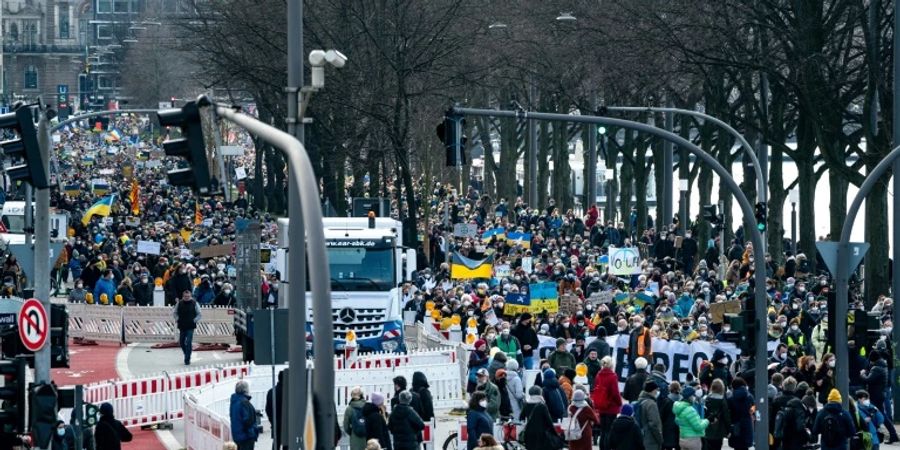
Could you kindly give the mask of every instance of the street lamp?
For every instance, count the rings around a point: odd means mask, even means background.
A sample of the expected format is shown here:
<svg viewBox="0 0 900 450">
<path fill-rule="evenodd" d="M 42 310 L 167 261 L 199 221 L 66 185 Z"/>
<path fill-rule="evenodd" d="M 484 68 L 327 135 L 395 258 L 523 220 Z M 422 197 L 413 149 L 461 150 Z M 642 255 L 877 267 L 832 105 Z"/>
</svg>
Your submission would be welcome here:
<svg viewBox="0 0 900 450">
<path fill-rule="evenodd" d="M 606 209 L 607 221 L 613 220 L 614 216 L 614 209 L 613 186 L 615 174 L 615 166 L 605 169 L 605 178 L 607 182 L 606 199 Z"/>
<path fill-rule="evenodd" d="M 792 254 L 796 257 L 797 251 L 797 227 L 796 206 L 799 201 L 799 187 L 795 187 L 795 188 L 789 191 L 789 200 L 791 204 L 791 230 Z"/>
<path fill-rule="evenodd" d="M 689 179 L 679 179 L 680 197 L 680 219 L 682 230 L 682 235 L 686 232 L 688 227 L 687 216 L 687 204 L 686 200 L 687 192 L 689 189 Z"/>
</svg>

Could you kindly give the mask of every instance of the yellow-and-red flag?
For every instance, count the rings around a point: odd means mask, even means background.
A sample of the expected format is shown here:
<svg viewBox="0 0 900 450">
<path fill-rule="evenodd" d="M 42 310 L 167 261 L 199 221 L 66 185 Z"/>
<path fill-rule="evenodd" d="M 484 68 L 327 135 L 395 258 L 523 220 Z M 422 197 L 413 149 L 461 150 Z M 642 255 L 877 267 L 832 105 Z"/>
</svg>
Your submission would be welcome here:
<svg viewBox="0 0 900 450">
<path fill-rule="evenodd" d="M 201 224 L 203 221 L 203 217 L 202 212 L 199 205 L 199 201 L 195 201 L 195 209 L 194 224 L 197 225 Z"/>
<path fill-rule="evenodd" d="M 136 179 L 132 179 L 131 192 L 130 190 L 129 198 L 131 205 L 131 211 L 134 216 L 140 215 L 140 190 L 139 185 Z"/>
</svg>

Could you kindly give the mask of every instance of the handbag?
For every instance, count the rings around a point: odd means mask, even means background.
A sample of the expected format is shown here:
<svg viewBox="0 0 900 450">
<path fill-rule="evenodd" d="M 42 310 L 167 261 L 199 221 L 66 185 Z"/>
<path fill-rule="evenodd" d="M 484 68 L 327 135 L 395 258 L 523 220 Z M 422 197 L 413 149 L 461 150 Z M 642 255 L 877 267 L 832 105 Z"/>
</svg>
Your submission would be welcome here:
<svg viewBox="0 0 900 450">
<path fill-rule="evenodd" d="M 569 423 L 564 432 L 564 436 L 566 441 L 576 441 L 581 439 L 584 430 L 587 425 L 587 421 L 584 426 L 579 427 L 577 426 L 573 427 L 573 424 L 577 425 L 578 421 L 577 418 L 578 416 L 584 408 L 578 408 L 574 415 L 570 418 Z"/>
</svg>

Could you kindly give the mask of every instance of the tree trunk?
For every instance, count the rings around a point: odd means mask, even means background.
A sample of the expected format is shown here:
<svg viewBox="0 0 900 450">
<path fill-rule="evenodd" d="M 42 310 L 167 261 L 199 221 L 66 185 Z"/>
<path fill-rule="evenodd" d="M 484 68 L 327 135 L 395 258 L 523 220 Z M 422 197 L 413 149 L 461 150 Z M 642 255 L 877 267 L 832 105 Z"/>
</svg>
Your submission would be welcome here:
<svg viewBox="0 0 900 450">
<path fill-rule="evenodd" d="M 830 239 L 835 240 L 839 239 L 844 220 L 846 216 L 847 206 L 847 195 L 848 181 L 835 170 L 829 170 L 830 196 L 830 204 L 829 208 L 830 214 Z"/>
<path fill-rule="evenodd" d="M 784 228 L 783 211 L 786 194 L 784 189 L 783 174 L 783 153 L 780 147 L 772 147 L 772 154 L 769 164 L 768 189 L 769 189 L 766 239 L 767 243 L 767 250 L 775 264 L 779 266 L 783 264 L 784 256 L 783 246 L 785 229 Z"/>
<path fill-rule="evenodd" d="M 878 295 L 889 293 L 891 275 L 888 271 L 889 251 L 889 245 L 880 245 L 876 243 L 887 243 L 889 230 L 887 218 L 888 205 L 887 196 L 887 181 L 875 184 L 866 198 L 865 205 L 865 241 L 872 244 L 865 257 L 865 299 L 867 308 L 873 306 Z M 873 164 L 869 171 L 875 168 Z M 838 236 L 832 240 L 837 240 Z"/>
<path fill-rule="evenodd" d="M 699 203 L 701 210 L 704 205 L 709 205 L 711 201 L 711 194 L 713 183 L 712 171 L 707 164 L 701 164 L 697 180 L 697 184 L 699 199 Z M 698 254 L 701 258 L 705 255 L 708 248 L 708 240 L 715 237 L 711 224 L 703 218 L 703 214 L 700 214 L 700 221 L 698 233 Z M 700 129 L 700 144 L 701 148 L 705 147 L 709 149 L 713 149 L 712 130 L 711 126 L 704 124 Z"/>
<path fill-rule="evenodd" d="M 382 155 L 370 155 L 368 162 L 369 185 L 368 196 L 371 198 L 376 198 L 381 195 L 380 170 Z"/>
<path fill-rule="evenodd" d="M 493 157 L 493 146 L 491 141 L 488 118 L 482 117 L 478 119 L 478 130 L 479 140 L 482 146 L 484 154 L 483 177 L 483 193 L 496 199 L 499 194 L 495 180 L 495 172 L 498 170 Z"/>
<path fill-rule="evenodd" d="M 809 262 L 814 266 L 816 253 L 815 246 L 816 239 L 815 232 L 815 194 L 817 181 L 812 160 L 802 159 L 797 159 L 795 162 L 797 166 L 800 193 L 799 200 L 798 231 L 798 252 L 806 255 Z"/>
</svg>

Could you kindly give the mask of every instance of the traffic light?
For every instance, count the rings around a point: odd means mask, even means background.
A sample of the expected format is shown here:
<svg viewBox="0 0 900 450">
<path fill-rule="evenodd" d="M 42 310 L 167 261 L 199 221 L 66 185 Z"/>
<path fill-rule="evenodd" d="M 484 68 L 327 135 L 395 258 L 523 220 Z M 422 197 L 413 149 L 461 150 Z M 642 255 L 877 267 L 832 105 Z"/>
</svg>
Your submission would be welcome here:
<svg viewBox="0 0 900 450">
<path fill-rule="evenodd" d="M 17 165 L 6 169 L 6 173 L 13 182 L 20 181 L 26 181 L 36 189 L 45 189 L 49 188 L 48 176 L 45 163 L 41 155 L 32 108 L 21 104 L 12 112 L 0 115 L 0 128 L 15 130 L 20 138 L 9 140 L 0 143 L 4 154 L 15 158 L 24 159 L 24 164 Z"/>
<path fill-rule="evenodd" d="M 30 429 L 37 447 L 42 448 L 49 448 L 50 442 L 56 426 L 58 412 L 57 397 L 57 393 L 55 387 L 51 384 L 42 383 L 33 386 L 29 394 Z"/>
<path fill-rule="evenodd" d="M 851 336 L 856 345 L 856 349 L 867 349 L 873 346 L 880 337 L 878 332 L 880 328 L 880 322 L 877 314 L 871 315 L 864 310 L 857 309 L 852 311 L 853 329 Z"/>
<path fill-rule="evenodd" d="M 464 135 L 465 126 L 466 124 L 463 116 L 455 113 L 451 110 L 446 111 L 443 122 L 438 125 L 436 130 L 438 137 L 445 146 L 446 154 L 446 167 L 452 167 L 461 166 L 467 164 L 465 151 L 466 147 L 467 139 Z"/>
<path fill-rule="evenodd" d="M 718 223 L 717 206 L 714 204 L 710 205 L 706 205 L 702 207 L 703 213 L 703 218 L 712 225 L 716 225 Z"/>
<path fill-rule="evenodd" d="M 25 433 L 26 389 L 26 361 L 20 358 L 5 360 L 0 360 L 0 374 L 3 378 L 3 386 L 0 391 L 0 433 Z"/>
<path fill-rule="evenodd" d="M 51 368 L 69 367 L 68 333 L 69 317 L 65 304 L 53 304 L 51 307 L 51 332 L 50 336 L 51 354 Z"/>
<path fill-rule="evenodd" d="M 185 104 L 182 108 L 158 111 L 159 122 L 162 127 L 179 126 L 183 137 L 176 139 L 169 139 L 162 144 L 167 156 L 177 156 L 185 158 L 189 164 L 188 168 L 176 169 L 168 172 L 169 184 L 177 186 L 190 186 L 201 194 L 208 194 L 210 190 L 211 180 L 202 128 L 199 106 L 197 101 L 192 101 Z"/>
<path fill-rule="evenodd" d="M 749 307 L 737 314 L 727 313 L 724 316 L 725 323 L 731 325 L 731 331 L 725 334 L 725 342 L 731 342 L 737 345 L 742 354 L 748 354 L 752 357 L 755 353 L 756 347 L 756 330 L 755 311 Z"/>
<path fill-rule="evenodd" d="M 85 410 L 84 419 L 83 423 L 85 427 L 92 427 L 96 425 L 98 421 L 99 415 L 99 408 L 96 404 L 86 403 L 84 405 Z"/>
<path fill-rule="evenodd" d="M 767 206 L 765 202 L 760 202 L 755 205 L 755 217 L 757 225 L 757 228 L 761 233 L 766 231 L 767 217 Z"/>
</svg>

